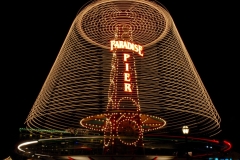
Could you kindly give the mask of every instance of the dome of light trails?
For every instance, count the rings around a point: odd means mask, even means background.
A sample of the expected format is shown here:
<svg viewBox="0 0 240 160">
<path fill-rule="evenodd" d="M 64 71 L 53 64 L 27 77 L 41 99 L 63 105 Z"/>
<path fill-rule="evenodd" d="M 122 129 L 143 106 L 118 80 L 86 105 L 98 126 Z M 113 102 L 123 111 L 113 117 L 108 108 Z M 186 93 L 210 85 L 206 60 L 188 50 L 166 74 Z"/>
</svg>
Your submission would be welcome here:
<svg viewBox="0 0 240 160">
<path fill-rule="evenodd" d="M 153 132 L 158 128 L 157 132 L 161 134 L 174 134 L 180 131 L 183 125 L 188 125 L 191 130 L 191 135 L 195 134 L 211 136 L 217 134 L 220 130 L 220 118 L 199 76 L 169 13 L 162 5 L 153 1 L 143 0 L 96 0 L 82 8 L 76 17 L 70 29 L 48 76 L 27 118 L 26 123 L 29 128 L 53 129 L 58 130 L 65 130 L 69 128 L 77 128 L 88 127 L 93 130 L 97 128 L 100 131 L 109 130 L 113 122 L 117 124 L 119 121 L 118 127 L 122 126 L 126 127 L 128 121 L 132 121 L 131 129 L 136 129 L 140 132 L 138 138 L 142 136 L 143 130 Z M 110 134 L 113 132 L 120 135 L 124 131 L 112 130 Z M 123 115 L 127 115 L 124 120 Z M 115 119 L 111 117 L 115 115 Z"/>
</svg>

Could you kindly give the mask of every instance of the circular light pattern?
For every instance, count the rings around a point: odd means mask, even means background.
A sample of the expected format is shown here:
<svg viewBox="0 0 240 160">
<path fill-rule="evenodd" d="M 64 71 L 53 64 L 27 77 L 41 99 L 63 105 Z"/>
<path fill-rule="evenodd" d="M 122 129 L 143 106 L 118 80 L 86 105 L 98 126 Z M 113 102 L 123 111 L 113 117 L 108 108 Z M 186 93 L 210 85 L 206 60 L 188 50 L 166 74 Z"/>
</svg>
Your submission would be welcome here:
<svg viewBox="0 0 240 160">
<path fill-rule="evenodd" d="M 139 125 L 138 125 L 136 121 L 129 119 L 125 119 L 120 122 L 119 123 L 117 129 L 118 127 L 117 132 L 117 134 L 121 142 L 125 144 L 136 144 L 136 142 L 140 139 L 141 133 L 141 129 Z"/>
<path fill-rule="evenodd" d="M 168 17 L 168 13 L 159 6 L 152 2 L 141 0 L 143 1 L 128 0 L 124 1 L 114 0 L 100 0 L 94 2 L 81 11 L 76 19 L 77 28 L 82 36 L 92 43 L 94 43 L 104 48 L 109 48 L 109 40 L 114 39 L 115 32 L 122 26 L 126 26 L 131 29 L 129 31 L 132 36 L 132 40 L 136 43 L 140 44 L 146 47 L 150 45 L 159 40 L 165 36 L 166 32 L 169 28 Z M 125 37 L 120 37 L 123 39 Z"/>
<path fill-rule="evenodd" d="M 124 119 L 134 119 L 138 114 L 139 116 L 140 124 L 142 124 L 143 132 L 147 132 L 159 129 L 165 126 L 166 125 L 166 121 L 159 117 L 150 115 L 143 114 L 136 112 L 132 111 L 132 112 L 121 110 L 113 110 L 113 111 L 98 115 L 95 115 L 84 118 L 80 121 L 80 125 L 89 129 L 97 131 L 103 131 L 107 128 L 109 128 L 105 126 L 109 126 L 109 123 L 111 126 L 111 122 L 109 120 L 111 117 L 116 116 L 120 118 L 116 119 L 116 123 L 119 125 L 120 122 Z"/>
<path fill-rule="evenodd" d="M 199 76 L 175 26 L 169 13 L 163 8 L 154 2 L 145 0 L 97 0 L 85 7 L 77 16 L 71 27 L 63 45 L 53 66 L 30 112 L 26 120 L 26 124 L 29 128 L 36 129 L 65 130 L 69 128 L 79 128 L 79 120 L 88 117 L 94 122 L 99 120 L 94 115 L 103 113 L 106 119 L 111 117 L 112 113 L 107 113 L 108 107 L 112 105 L 114 97 L 113 92 L 117 86 L 113 83 L 113 78 L 115 73 L 117 60 L 113 52 L 109 50 L 110 43 L 115 37 L 114 33 L 120 22 L 124 23 L 119 26 L 121 27 L 125 25 L 129 28 L 129 34 L 132 34 L 132 41 L 137 44 L 143 45 L 144 49 L 144 57 L 135 56 L 134 67 L 137 77 L 138 96 L 134 103 L 137 108 L 136 112 L 140 112 L 145 114 L 147 119 L 141 119 L 143 132 L 152 131 L 162 126 L 166 126 L 158 132 L 165 134 L 170 134 L 179 133 L 183 125 L 187 125 L 191 130 L 191 134 L 208 136 L 212 136 L 220 132 L 220 117 L 215 108 Z M 80 123 L 90 129 L 102 131 L 102 125 L 87 123 L 84 120 Z M 147 123 L 150 116 L 161 117 L 157 123 Z M 115 114 L 115 116 L 125 116 L 124 114 L 120 115 Z"/>
</svg>

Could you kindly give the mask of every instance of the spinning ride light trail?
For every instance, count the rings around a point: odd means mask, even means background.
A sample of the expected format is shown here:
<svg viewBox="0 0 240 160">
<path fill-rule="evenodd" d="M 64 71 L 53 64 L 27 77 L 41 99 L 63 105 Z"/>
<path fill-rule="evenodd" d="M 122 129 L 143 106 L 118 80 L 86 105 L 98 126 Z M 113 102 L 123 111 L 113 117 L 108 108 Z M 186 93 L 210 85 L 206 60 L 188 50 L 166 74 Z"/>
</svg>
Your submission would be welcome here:
<svg viewBox="0 0 240 160">
<path fill-rule="evenodd" d="M 132 146 L 141 145 L 142 133 L 160 128 L 157 132 L 163 134 L 177 134 L 182 126 L 187 124 L 191 130 L 192 135 L 214 136 L 220 132 L 220 118 L 199 76 L 169 13 L 161 4 L 147 0 L 96 0 L 82 8 L 76 17 L 62 46 L 54 64 L 26 120 L 27 128 L 34 132 L 40 132 L 40 129 L 55 130 L 67 130 L 71 128 L 81 128 L 78 120 L 82 120 L 81 125 L 90 129 L 105 132 L 105 145 L 114 142 L 113 135 L 122 143 Z M 124 138 L 132 132 L 132 140 Z M 161 128 L 166 123 L 165 127 Z"/>
</svg>

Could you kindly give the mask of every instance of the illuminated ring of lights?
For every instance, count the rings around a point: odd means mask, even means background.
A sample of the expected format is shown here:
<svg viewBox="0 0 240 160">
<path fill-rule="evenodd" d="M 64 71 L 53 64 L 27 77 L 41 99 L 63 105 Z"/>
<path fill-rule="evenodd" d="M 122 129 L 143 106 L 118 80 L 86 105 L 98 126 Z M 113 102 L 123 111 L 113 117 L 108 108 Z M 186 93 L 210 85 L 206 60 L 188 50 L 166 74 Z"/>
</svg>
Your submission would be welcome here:
<svg viewBox="0 0 240 160">
<path fill-rule="evenodd" d="M 105 133 L 105 129 L 109 122 L 111 124 L 108 119 L 115 114 L 125 115 L 129 118 L 134 118 L 136 113 L 132 111 L 127 112 L 127 110 L 113 110 L 111 114 L 111 112 L 106 113 L 108 114 L 103 114 L 91 116 L 85 118 L 80 121 L 80 125 L 91 130 L 98 131 L 104 131 Z M 147 132 L 159 129 L 164 127 L 165 125 L 166 127 L 166 121 L 163 119 L 159 117 L 150 115 L 142 114 L 140 114 L 140 119 L 142 126 L 143 132 Z M 120 121 L 119 124 L 123 119 L 122 115 L 117 121 Z M 126 118 L 127 117 L 123 118 L 126 119 Z"/>
<path fill-rule="evenodd" d="M 114 35 L 116 31 L 116 27 L 120 25 L 130 25 L 133 39 L 134 42 L 140 44 L 145 47 L 149 46 L 161 40 L 165 36 L 169 29 L 172 24 L 170 22 L 171 17 L 165 9 L 158 5 L 153 2 L 142 0 L 135 1 L 133 0 L 125 0 L 129 7 L 129 1 L 131 6 L 123 12 L 115 5 L 119 3 L 119 0 L 100 0 L 92 3 L 83 9 L 79 14 L 75 20 L 80 34 L 83 37 L 91 43 L 95 44 L 103 48 L 109 49 L 109 40 L 114 39 Z M 151 15 L 154 15 L 154 19 L 150 19 Z"/>
<path fill-rule="evenodd" d="M 130 145 L 136 145 L 136 141 L 137 143 L 141 137 L 141 128 L 137 123 L 135 120 L 130 119 L 126 118 L 128 119 L 125 119 L 119 122 L 118 126 L 117 127 L 117 135 L 120 140 L 123 144 Z M 118 130 L 121 130 L 120 127 L 124 127 L 126 126 L 122 126 L 120 125 L 125 125 L 123 124 L 127 122 L 125 121 L 130 122 L 132 122 L 130 123 L 135 125 L 133 126 L 137 126 L 138 134 L 137 138 L 131 142 L 126 142 L 126 139 L 122 139 L 124 138 L 120 135 L 120 131 Z M 133 127 L 129 125 L 127 127 L 133 130 Z M 130 135 L 125 136 L 128 137 L 128 138 L 132 136 Z"/>
<path fill-rule="evenodd" d="M 141 119 L 143 132 L 148 132 L 150 131 L 159 129 L 164 127 L 165 125 L 166 127 L 166 121 L 159 117 L 155 116 L 148 115 L 144 114 L 141 114 Z"/>
<path fill-rule="evenodd" d="M 101 131 L 103 130 L 105 126 L 108 121 L 106 115 L 102 114 L 99 115 L 91 116 L 85 118 L 80 121 L 80 125 L 86 128 L 97 131 Z"/>
</svg>

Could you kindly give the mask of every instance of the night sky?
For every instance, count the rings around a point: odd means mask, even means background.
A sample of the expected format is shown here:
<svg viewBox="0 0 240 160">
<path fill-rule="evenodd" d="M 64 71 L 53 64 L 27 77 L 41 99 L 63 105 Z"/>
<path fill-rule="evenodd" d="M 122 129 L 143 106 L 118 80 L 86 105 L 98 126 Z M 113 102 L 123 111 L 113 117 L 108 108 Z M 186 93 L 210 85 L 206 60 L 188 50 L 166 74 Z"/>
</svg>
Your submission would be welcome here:
<svg viewBox="0 0 240 160">
<path fill-rule="evenodd" d="M 17 143 L 20 127 L 25 127 L 24 122 L 52 66 L 71 25 L 78 11 L 87 0 L 78 0 L 78 2 L 69 0 L 64 0 L 57 3 L 49 3 L 41 1 L 33 1 L 29 2 L 23 1 L 1 3 L 1 32 L 1 72 L 1 130 L 1 138 L 3 143 L 1 144 L 0 159 L 7 157 L 12 151 Z M 222 132 L 215 138 L 228 140 L 233 143 L 234 150 L 240 150 L 239 111 L 239 75 L 240 64 L 238 58 L 240 53 L 239 44 L 239 22 L 240 11 L 237 7 L 237 1 L 220 1 L 198 0 L 191 1 L 181 0 L 159 0 L 169 11 L 198 72 L 222 120 L 221 124 Z"/>
</svg>

